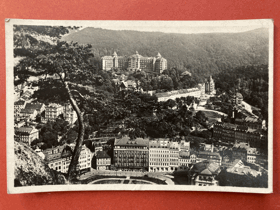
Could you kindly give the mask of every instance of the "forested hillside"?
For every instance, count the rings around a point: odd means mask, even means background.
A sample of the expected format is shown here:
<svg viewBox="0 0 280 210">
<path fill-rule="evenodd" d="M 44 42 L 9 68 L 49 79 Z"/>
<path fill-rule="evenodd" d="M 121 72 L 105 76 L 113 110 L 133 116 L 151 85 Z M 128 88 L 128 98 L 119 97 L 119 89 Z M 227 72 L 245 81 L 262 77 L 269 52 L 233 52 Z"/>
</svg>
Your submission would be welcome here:
<svg viewBox="0 0 280 210">
<path fill-rule="evenodd" d="M 202 78 L 211 74 L 217 73 L 225 69 L 233 68 L 241 66 L 267 64 L 268 60 L 268 29 L 258 29 L 251 31 L 239 33 L 224 33 L 202 34 L 173 34 L 154 32 L 120 31 L 108 30 L 97 28 L 86 28 L 62 37 L 62 40 L 77 42 L 81 44 L 91 44 L 93 47 L 95 63 L 100 66 L 99 60 L 103 55 L 111 55 L 115 50 L 118 55 L 129 55 L 134 54 L 136 50 L 143 56 L 156 56 L 157 52 L 167 59 L 169 68 L 174 67 L 187 70 Z"/>
<path fill-rule="evenodd" d="M 265 119 L 269 118 L 268 117 L 268 100 L 269 78 L 269 74 L 268 65 L 258 65 L 254 66 L 247 66 L 239 67 L 232 69 L 228 69 L 213 76 L 216 83 L 217 93 L 219 94 L 224 93 L 228 94 L 228 97 L 236 91 L 240 92 L 242 94 L 244 101 L 260 109 L 260 112 L 256 110 L 252 111 L 257 115 Z M 226 95 L 223 96 L 226 97 Z"/>
</svg>

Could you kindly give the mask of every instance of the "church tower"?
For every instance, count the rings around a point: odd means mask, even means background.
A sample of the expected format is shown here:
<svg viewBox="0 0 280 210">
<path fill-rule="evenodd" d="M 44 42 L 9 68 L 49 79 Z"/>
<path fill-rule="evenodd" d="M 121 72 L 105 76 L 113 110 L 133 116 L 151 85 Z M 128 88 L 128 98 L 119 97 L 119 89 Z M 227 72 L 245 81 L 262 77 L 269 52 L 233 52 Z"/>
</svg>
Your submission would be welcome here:
<svg viewBox="0 0 280 210">
<path fill-rule="evenodd" d="M 113 56 L 113 66 L 114 68 L 118 68 L 118 56 L 116 52 L 114 51 L 112 58 Z"/>
</svg>

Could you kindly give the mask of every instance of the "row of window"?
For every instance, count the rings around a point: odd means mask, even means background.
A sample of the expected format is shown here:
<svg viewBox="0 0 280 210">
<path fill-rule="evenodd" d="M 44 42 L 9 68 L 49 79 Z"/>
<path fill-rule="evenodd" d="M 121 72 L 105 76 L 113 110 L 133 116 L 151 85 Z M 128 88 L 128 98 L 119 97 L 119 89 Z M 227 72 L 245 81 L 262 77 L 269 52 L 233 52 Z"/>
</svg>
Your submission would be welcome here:
<svg viewBox="0 0 280 210">
<path fill-rule="evenodd" d="M 118 163 L 114 165 L 118 166 L 148 166 L 148 164 L 134 163 Z"/>
<path fill-rule="evenodd" d="M 164 166 L 169 166 L 169 164 L 167 163 L 158 163 L 160 162 L 155 163 L 151 162 L 150 165 Z"/>
<path fill-rule="evenodd" d="M 150 157 L 170 157 L 170 155 L 166 155 L 154 154 L 150 154 Z"/>
<path fill-rule="evenodd" d="M 154 150 L 150 149 L 149 152 L 152 153 L 169 153 L 169 150 Z"/>
<path fill-rule="evenodd" d="M 157 161 L 164 162 L 168 161 L 169 162 L 171 160 L 167 159 L 161 159 L 155 158 L 157 159 L 152 158 L 152 159 L 149 160 L 152 161 Z"/>
</svg>

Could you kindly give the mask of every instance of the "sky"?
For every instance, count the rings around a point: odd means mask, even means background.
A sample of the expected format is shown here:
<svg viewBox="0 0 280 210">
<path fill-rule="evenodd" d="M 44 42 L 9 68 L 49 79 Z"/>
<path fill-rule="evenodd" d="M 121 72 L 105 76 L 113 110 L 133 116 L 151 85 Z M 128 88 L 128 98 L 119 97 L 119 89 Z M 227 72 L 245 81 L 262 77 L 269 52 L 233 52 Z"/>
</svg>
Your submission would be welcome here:
<svg viewBox="0 0 280 210">
<path fill-rule="evenodd" d="M 187 34 L 196 33 L 226 33 L 243 32 L 252 30 L 260 28 L 268 28 L 268 22 L 263 20 L 246 20 L 244 21 L 93 21 L 88 24 L 83 24 L 83 28 L 88 27 L 100 28 L 104 29 L 117 30 L 127 30 L 144 31 L 153 32 L 176 33 L 183 33 Z"/>
</svg>

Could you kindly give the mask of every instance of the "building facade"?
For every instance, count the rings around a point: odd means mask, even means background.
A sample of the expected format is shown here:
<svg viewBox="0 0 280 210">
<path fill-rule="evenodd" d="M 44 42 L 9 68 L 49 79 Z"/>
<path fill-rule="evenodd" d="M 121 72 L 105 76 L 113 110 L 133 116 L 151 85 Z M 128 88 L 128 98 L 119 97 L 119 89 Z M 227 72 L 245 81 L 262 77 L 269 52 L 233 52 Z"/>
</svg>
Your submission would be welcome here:
<svg viewBox="0 0 280 210">
<path fill-rule="evenodd" d="M 243 143 L 237 143 L 239 144 L 235 144 L 232 149 L 232 158 L 235 159 L 239 159 L 246 162 L 251 163 L 256 163 L 260 164 L 267 160 L 267 156 L 261 153 L 257 148 L 251 147 L 250 148 L 249 144 Z"/>
<path fill-rule="evenodd" d="M 64 146 L 60 146 L 53 148 L 46 149 L 46 150 L 42 152 L 45 154 L 45 159 L 47 162 L 49 167 L 54 170 L 58 171 L 62 173 L 67 173 L 68 171 L 75 145 L 62 145 Z M 84 145 L 83 144 L 81 151 L 77 167 L 78 172 L 81 173 L 87 172 L 91 170 L 92 156 L 92 155 L 89 149 Z"/>
<path fill-rule="evenodd" d="M 169 147 L 170 149 L 170 144 L 169 140 L 160 139 L 158 140 L 153 140 L 149 142 L 149 171 L 154 172 L 165 172 L 170 171 L 170 154 Z"/>
<path fill-rule="evenodd" d="M 14 103 L 14 114 L 15 118 L 18 118 L 20 115 L 20 111 L 25 108 L 26 102 L 27 101 L 21 100 L 17 101 Z"/>
<path fill-rule="evenodd" d="M 222 159 L 222 158 L 219 153 L 206 151 L 199 151 L 197 155 L 197 162 L 209 161 L 217 163 L 219 165 L 221 165 Z"/>
<path fill-rule="evenodd" d="M 71 161 L 72 155 L 72 149 L 68 146 L 62 145 L 64 146 L 59 146 L 54 148 L 50 148 L 43 151 L 43 152 L 45 156 L 45 160 L 48 164 L 48 166 L 52 169 L 62 173 L 67 173 Z"/>
<path fill-rule="evenodd" d="M 196 163 L 197 155 L 195 153 L 188 151 L 181 151 L 179 152 L 178 165 L 178 169 L 176 170 L 181 171 L 188 171 L 192 165 Z"/>
<path fill-rule="evenodd" d="M 252 147 L 266 149 L 268 144 L 268 140 L 267 135 L 264 131 L 258 129 L 254 129 L 245 125 L 234 124 L 218 122 L 214 124 L 213 129 L 213 138 L 224 141 L 228 142 L 237 143 L 246 143 L 250 145 Z"/>
<path fill-rule="evenodd" d="M 178 142 L 171 142 L 170 145 L 170 171 L 177 171 L 179 164 L 179 156 L 180 146 Z"/>
<path fill-rule="evenodd" d="M 212 80 L 212 76 L 210 76 L 210 77 L 206 79 L 205 84 L 205 93 L 210 94 L 214 94 L 215 92 L 215 83 L 213 79 Z"/>
<path fill-rule="evenodd" d="M 66 121 L 70 124 L 74 124 L 75 123 L 77 119 L 77 115 L 73 108 L 72 109 L 72 105 L 68 103 L 64 105 L 63 115 L 65 120 Z"/>
<path fill-rule="evenodd" d="M 204 162 L 196 163 L 192 169 L 193 174 L 192 177 L 192 184 L 198 186 L 218 186 L 219 184 L 219 182 L 215 179 L 220 172 L 220 167 L 217 163 L 205 161 Z"/>
<path fill-rule="evenodd" d="M 190 96 L 192 96 L 196 98 L 200 98 L 201 96 L 201 90 L 198 88 L 191 88 L 187 89 L 183 89 L 177 90 L 161 93 L 158 93 L 154 94 L 158 97 L 158 101 L 166 101 L 170 99 L 175 100 L 177 98 L 185 97 Z"/>
<path fill-rule="evenodd" d="M 31 127 L 19 127 L 21 128 L 16 128 L 15 130 L 15 134 L 19 140 L 20 141 L 25 143 L 29 145 L 31 145 L 32 141 L 36 140 L 34 139 L 39 139 L 39 130 L 35 129 L 37 128 Z"/>
<path fill-rule="evenodd" d="M 37 111 L 34 109 L 27 109 L 23 108 L 25 109 L 21 109 L 19 116 L 21 119 L 28 120 L 34 120 L 36 119 Z"/>
<path fill-rule="evenodd" d="M 25 109 L 33 110 L 35 109 L 37 113 L 37 114 L 41 114 L 45 109 L 45 105 L 42 103 L 28 103 L 25 105 Z"/>
<path fill-rule="evenodd" d="M 59 104 L 52 103 L 48 105 L 45 108 L 45 122 L 50 121 L 55 121 L 59 115 L 63 114 L 63 110 L 64 108 L 63 106 Z"/>
<path fill-rule="evenodd" d="M 107 153 L 106 151 L 98 151 L 96 155 L 96 159 L 95 157 L 96 163 L 96 169 L 99 170 L 109 170 L 111 165 L 111 158 Z"/>
<path fill-rule="evenodd" d="M 102 69 L 107 71 L 113 69 L 111 68 L 116 68 L 124 70 L 137 70 L 142 69 L 140 70 L 147 71 L 160 73 L 164 70 L 167 69 L 167 60 L 160 55 L 160 53 L 158 53 L 156 57 L 144 57 L 141 55 L 136 51 L 136 54 L 129 56 L 118 56 L 116 52 L 114 52 L 112 56 L 105 56 L 101 57 Z"/>
<path fill-rule="evenodd" d="M 124 137 L 120 139 L 115 139 L 114 150 L 114 156 L 113 163 L 115 167 L 119 170 L 128 171 L 148 171 L 149 167 L 149 140 L 140 138 L 134 139 L 133 140 L 128 137 Z"/>
</svg>

